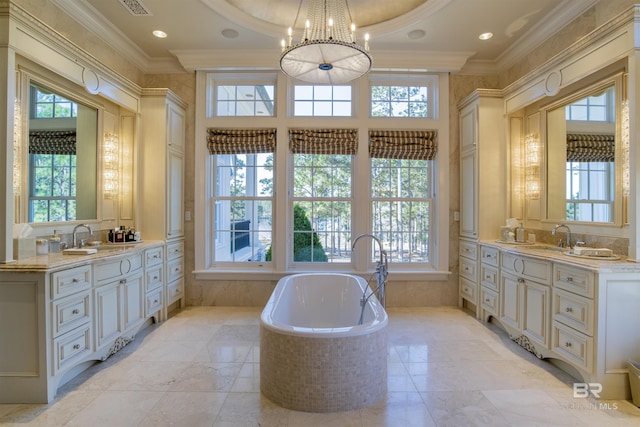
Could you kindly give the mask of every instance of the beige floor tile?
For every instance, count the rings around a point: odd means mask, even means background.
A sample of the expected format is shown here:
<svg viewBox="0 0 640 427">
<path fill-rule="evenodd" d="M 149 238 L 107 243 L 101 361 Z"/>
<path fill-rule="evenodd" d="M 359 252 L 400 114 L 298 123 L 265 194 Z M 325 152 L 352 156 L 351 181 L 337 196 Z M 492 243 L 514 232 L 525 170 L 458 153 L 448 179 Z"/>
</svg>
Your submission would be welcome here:
<svg viewBox="0 0 640 427">
<path fill-rule="evenodd" d="M 212 426 L 226 398 L 226 393 L 206 392 L 168 392 L 162 397 L 158 403 L 140 423 L 137 427 L 164 427 L 177 426 L 200 427 L 208 427 Z"/>
</svg>

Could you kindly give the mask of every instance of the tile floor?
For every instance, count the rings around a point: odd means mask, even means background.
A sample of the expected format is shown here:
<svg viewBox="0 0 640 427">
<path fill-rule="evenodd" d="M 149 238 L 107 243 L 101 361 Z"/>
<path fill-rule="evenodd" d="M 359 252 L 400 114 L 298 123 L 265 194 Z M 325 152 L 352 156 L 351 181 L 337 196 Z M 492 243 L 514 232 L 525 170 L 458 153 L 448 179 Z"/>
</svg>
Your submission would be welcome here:
<svg viewBox="0 0 640 427">
<path fill-rule="evenodd" d="M 147 328 L 129 345 L 106 361 L 95 365 L 60 389 L 57 399 L 48 405 L 0 405 L 0 426 L 89 426 L 93 427 L 162 426 L 391 426 L 640 426 L 640 409 L 628 401 L 600 401 L 572 398 L 573 379 L 547 362 L 540 361 L 510 341 L 502 331 L 494 326 L 482 324 L 456 308 L 432 308 L 390 309 L 388 384 L 387 400 L 368 408 L 344 413 L 314 414 L 292 411 L 278 407 L 261 396 L 259 387 L 259 308 L 190 307 L 176 314 L 167 321 Z"/>
</svg>

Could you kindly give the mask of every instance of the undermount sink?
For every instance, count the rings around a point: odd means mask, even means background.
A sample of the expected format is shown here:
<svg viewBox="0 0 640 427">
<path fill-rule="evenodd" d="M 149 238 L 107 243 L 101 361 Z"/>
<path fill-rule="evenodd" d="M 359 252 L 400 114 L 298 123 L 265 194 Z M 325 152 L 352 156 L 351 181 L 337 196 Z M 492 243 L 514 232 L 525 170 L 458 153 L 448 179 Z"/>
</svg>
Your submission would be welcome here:
<svg viewBox="0 0 640 427">
<path fill-rule="evenodd" d="M 564 247 L 557 246 L 543 245 L 539 245 L 541 246 L 536 246 L 532 249 L 539 250 L 557 252 L 565 252 L 569 250 L 568 248 Z"/>
<path fill-rule="evenodd" d="M 62 251 L 63 255 L 87 255 L 94 254 L 98 252 L 97 248 L 69 248 Z"/>
</svg>

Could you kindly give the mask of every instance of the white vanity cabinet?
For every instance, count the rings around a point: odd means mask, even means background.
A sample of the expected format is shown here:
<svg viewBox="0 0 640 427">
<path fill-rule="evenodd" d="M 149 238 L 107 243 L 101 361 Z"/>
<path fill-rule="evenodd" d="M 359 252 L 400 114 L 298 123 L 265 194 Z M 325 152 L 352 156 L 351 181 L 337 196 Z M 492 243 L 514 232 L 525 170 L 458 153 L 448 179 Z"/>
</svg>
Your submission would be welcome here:
<svg viewBox="0 0 640 427">
<path fill-rule="evenodd" d="M 547 251 L 523 248 L 516 250 L 491 242 L 483 242 L 480 247 L 480 270 L 482 319 L 495 318 L 516 342 L 539 357 L 559 359 L 572 368 L 567 371 L 580 382 L 602 385 L 601 399 L 628 399 L 630 395 L 627 367 L 627 360 L 640 360 L 640 297 L 640 266 L 634 263 L 619 263 L 603 261 L 572 262 L 572 257 Z M 496 291 L 493 284 L 497 273 L 499 285 Z"/>
<path fill-rule="evenodd" d="M 499 228 L 506 216 L 506 167 L 508 163 L 506 157 L 506 139 L 503 133 L 504 125 L 504 103 L 499 90 L 478 89 L 459 103 L 460 155 L 460 211 L 459 220 L 460 232 L 459 285 L 460 305 L 476 312 L 479 318 L 482 313 L 482 290 L 479 282 L 477 250 L 468 250 L 469 245 L 477 245 L 480 239 L 496 239 L 499 234 Z"/>
<path fill-rule="evenodd" d="M 184 241 L 180 240 L 172 243 L 168 243 L 166 247 L 167 253 L 167 277 L 166 281 L 167 285 L 166 291 L 167 299 L 167 307 L 170 308 L 175 303 L 179 301 L 180 307 L 185 307 L 184 290 Z"/>
<path fill-rule="evenodd" d="M 96 313 L 95 335 L 96 339 L 96 351 L 102 353 L 101 359 L 105 359 L 131 340 L 138 328 L 145 320 L 143 269 L 143 255 L 140 251 L 136 253 L 111 260 L 96 263 L 94 267 L 95 275 L 94 300 Z"/>
<path fill-rule="evenodd" d="M 164 242 L 145 242 L 125 250 L 104 248 L 94 255 L 71 256 L 59 254 L 52 254 L 19 260 L 14 264 L 0 265 L 0 386 L 0 403 L 47 403 L 53 400 L 59 387 L 98 360 L 104 360 L 132 340 L 137 332 L 153 318 L 157 321 L 162 320 L 167 308 L 165 297 L 168 266 L 166 257 L 167 247 Z M 173 274 L 174 302 L 184 296 L 181 264 Z M 174 262 L 182 259 L 183 247 L 181 241 L 171 252 Z"/>
</svg>

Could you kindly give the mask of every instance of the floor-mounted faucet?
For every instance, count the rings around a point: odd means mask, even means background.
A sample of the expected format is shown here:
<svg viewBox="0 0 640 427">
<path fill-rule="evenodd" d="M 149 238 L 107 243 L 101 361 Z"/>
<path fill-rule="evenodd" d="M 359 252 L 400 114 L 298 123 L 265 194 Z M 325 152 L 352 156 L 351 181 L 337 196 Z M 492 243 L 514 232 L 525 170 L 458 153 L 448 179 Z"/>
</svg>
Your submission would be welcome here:
<svg viewBox="0 0 640 427">
<path fill-rule="evenodd" d="M 377 263 L 375 272 L 376 278 L 376 288 L 367 298 L 366 293 L 366 288 L 363 294 L 361 302 L 362 309 L 359 323 L 362 323 L 362 319 L 366 302 L 371 295 L 376 294 L 377 298 L 384 308 L 385 306 L 385 286 L 388 273 L 388 258 L 387 253 L 383 248 L 382 243 L 379 238 L 371 234 L 361 234 L 355 238 L 352 244 L 352 250 L 354 250 L 355 246 L 359 239 L 366 237 L 370 238 L 376 242 L 379 246 L 380 258 Z"/>
<path fill-rule="evenodd" d="M 552 236 L 555 236 L 558 229 L 561 228 L 565 228 L 566 230 L 566 246 L 567 248 L 571 248 L 571 231 L 569 227 L 565 224 L 558 224 L 560 225 L 555 225 L 551 231 Z M 558 246 L 562 246 L 562 241 L 561 238 L 558 242 Z"/>
</svg>

